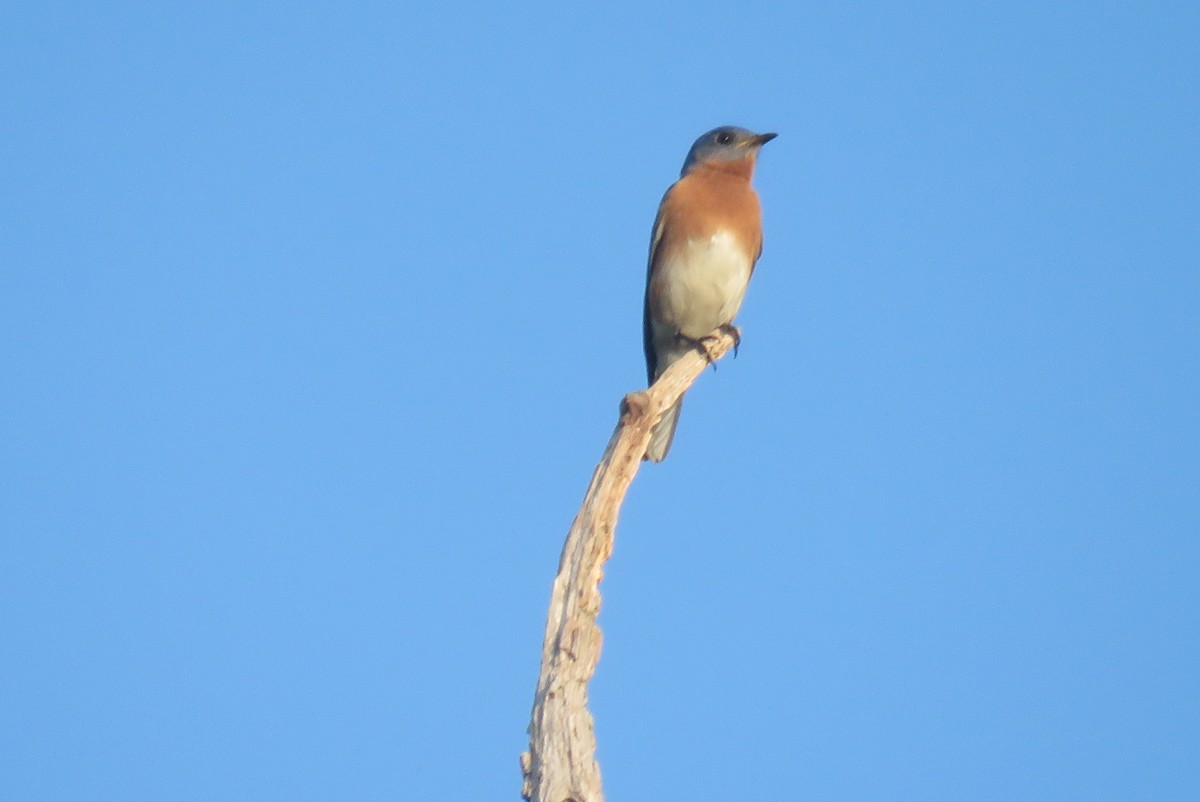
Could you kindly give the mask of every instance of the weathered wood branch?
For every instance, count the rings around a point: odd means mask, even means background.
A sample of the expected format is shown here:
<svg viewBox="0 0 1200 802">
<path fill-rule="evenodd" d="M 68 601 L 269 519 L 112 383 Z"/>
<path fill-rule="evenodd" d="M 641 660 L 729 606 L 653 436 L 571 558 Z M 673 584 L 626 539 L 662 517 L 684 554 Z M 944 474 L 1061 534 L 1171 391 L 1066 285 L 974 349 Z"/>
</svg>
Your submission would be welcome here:
<svg viewBox="0 0 1200 802">
<path fill-rule="evenodd" d="M 619 421 L 588 488 L 581 507 L 567 535 L 553 587 L 530 726 L 530 750 L 520 756 L 523 775 L 522 796 L 531 802 L 603 802 L 600 772 L 596 762 L 593 720 L 587 706 L 587 687 L 599 658 L 602 634 L 596 622 L 602 602 L 599 590 L 604 564 L 611 554 L 618 514 L 627 491 L 640 466 L 654 424 L 694 382 L 708 364 L 721 358 L 735 344 L 736 334 L 719 329 L 707 338 L 708 356 L 698 348 L 673 364 L 649 390 L 631 393 L 622 400 Z"/>
</svg>

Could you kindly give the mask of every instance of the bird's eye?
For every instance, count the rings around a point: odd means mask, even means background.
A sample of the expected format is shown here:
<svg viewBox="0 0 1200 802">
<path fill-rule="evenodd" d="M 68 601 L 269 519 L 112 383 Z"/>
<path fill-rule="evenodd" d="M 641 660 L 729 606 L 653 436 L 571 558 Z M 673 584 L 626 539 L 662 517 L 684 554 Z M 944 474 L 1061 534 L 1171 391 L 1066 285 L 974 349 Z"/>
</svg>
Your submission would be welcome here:
<svg viewBox="0 0 1200 802">
<path fill-rule="evenodd" d="M 717 134 L 716 138 L 717 144 L 726 145 L 732 143 L 734 138 L 732 132 L 724 131 Z"/>
</svg>

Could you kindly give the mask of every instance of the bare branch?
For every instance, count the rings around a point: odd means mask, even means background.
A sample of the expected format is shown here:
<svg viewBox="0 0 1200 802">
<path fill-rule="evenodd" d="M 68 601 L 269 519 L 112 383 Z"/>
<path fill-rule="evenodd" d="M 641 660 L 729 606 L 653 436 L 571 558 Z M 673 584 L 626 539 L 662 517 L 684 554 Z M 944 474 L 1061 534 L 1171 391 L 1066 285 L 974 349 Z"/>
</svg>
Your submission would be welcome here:
<svg viewBox="0 0 1200 802">
<path fill-rule="evenodd" d="M 628 489 L 641 464 L 653 425 L 695 381 L 708 364 L 717 360 L 736 344 L 736 331 L 716 330 L 703 341 L 708 347 L 707 357 L 698 349 L 675 362 L 649 390 L 629 394 L 622 400 L 620 419 L 588 488 L 583 503 L 567 535 L 552 591 L 539 676 L 529 729 L 530 750 L 520 756 L 523 775 L 522 796 L 531 802 L 603 802 L 592 717 L 587 707 L 587 687 L 600 657 L 601 633 L 596 621 L 601 605 L 599 584 L 603 576 L 603 566 L 611 554 L 619 511 Z"/>
</svg>

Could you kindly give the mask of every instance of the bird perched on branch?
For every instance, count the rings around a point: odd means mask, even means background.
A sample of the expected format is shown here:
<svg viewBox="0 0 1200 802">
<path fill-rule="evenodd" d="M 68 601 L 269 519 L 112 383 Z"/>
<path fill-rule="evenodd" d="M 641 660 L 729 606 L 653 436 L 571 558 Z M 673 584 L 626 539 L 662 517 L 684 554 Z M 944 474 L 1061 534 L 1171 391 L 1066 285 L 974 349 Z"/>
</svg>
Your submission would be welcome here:
<svg viewBox="0 0 1200 802">
<path fill-rule="evenodd" d="M 754 266 L 762 251 L 761 213 L 758 197 L 750 183 L 760 147 L 777 136 L 773 133 L 758 134 L 742 128 L 726 126 L 709 131 L 696 140 L 686 157 L 679 180 L 668 189 L 659 206 L 651 239 L 644 308 L 644 344 L 649 384 L 653 384 L 668 367 L 718 327 L 731 327 L 743 300 Z M 682 397 L 654 427 L 644 459 L 656 462 L 664 460 L 671 445 L 682 404 Z"/>
</svg>

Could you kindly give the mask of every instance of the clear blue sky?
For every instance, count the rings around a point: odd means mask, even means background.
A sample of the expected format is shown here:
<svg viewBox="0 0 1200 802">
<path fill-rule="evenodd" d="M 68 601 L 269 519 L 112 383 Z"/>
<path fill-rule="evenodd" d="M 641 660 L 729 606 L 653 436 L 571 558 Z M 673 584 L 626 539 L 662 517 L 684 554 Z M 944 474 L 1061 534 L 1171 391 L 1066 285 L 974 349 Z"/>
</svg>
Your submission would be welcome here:
<svg viewBox="0 0 1200 802">
<path fill-rule="evenodd" d="M 725 122 L 780 133 L 759 162 L 767 243 L 743 310 L 741 356 L 704 375 L 690 396 L 670 459 L 639 474 L 624 511 L 603 589 L 605 646 L 592 696 L 609 799 L 1198 800 L 1200 790 L 1200 8 L 1196 3 L 591 3 L 576 9 L 423 3 L 10 3 L 1 10 L 0 249 L 0 798 L 8 800 L 515 799 L 549 591 L 563 537 L 626 392 L 644 383 L 640 305 L 654 207 L 698 133 Z"/>
</svg>

